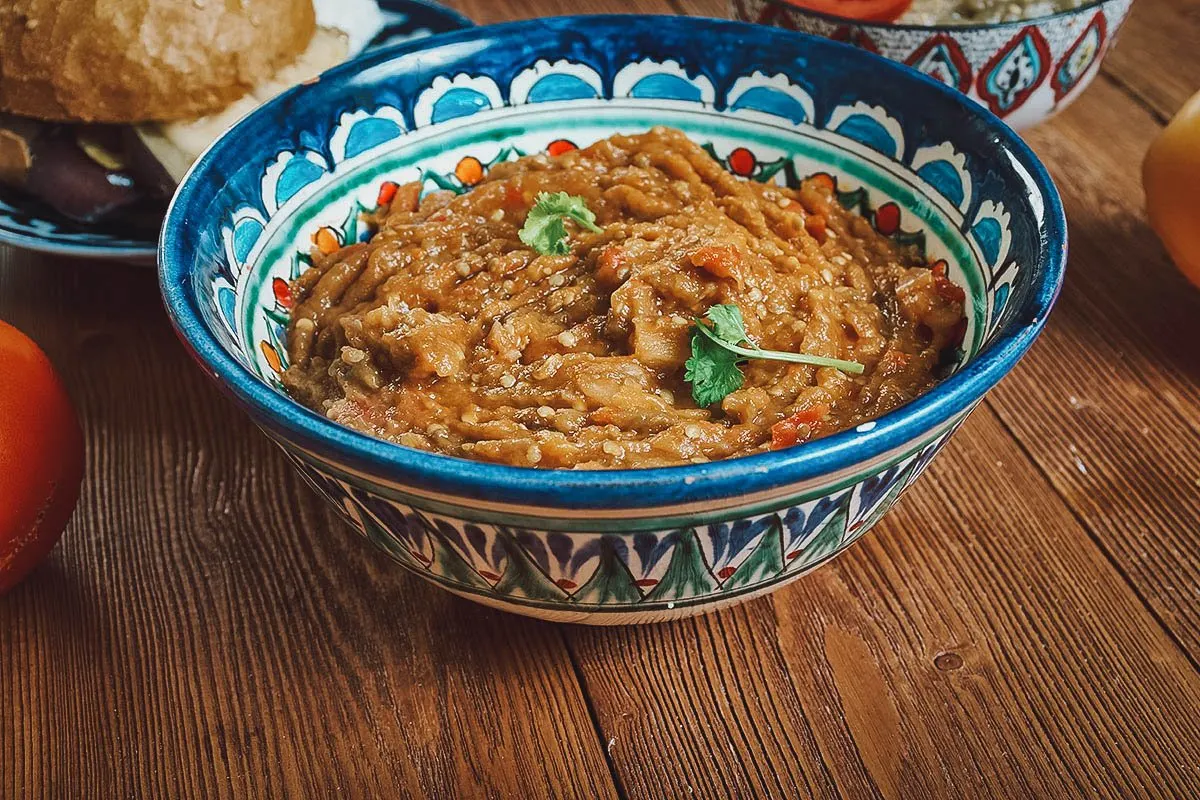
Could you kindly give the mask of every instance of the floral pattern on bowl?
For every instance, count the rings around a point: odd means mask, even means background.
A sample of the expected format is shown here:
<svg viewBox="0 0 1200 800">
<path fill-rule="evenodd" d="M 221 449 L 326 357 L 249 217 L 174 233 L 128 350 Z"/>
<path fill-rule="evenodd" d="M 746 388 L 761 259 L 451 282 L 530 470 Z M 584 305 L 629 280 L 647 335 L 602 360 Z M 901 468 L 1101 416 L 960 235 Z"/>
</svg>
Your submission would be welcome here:
<svg viewBox="0 0 1200 800">
<path fill-rule="evenodd" d="M 244 120 L 207 154 L 175 199 L 162 240 L 160 278 L 167 306 L 184 342 L 353 528 L 415 574 L 481 603 L 543 618 L 596 623 L 644 622 L 705 611 L 772 590 L 846 550 L 897 501 L 986 391 L 1008 370 L 1040 330 L 1060 284 L 1066 240 L 1061 206 L 1046 172 L 1019 140 L 957 94 L 866 54 L 800 34 L 712 20 L 585 16 L 481 28 L 369 57 L 285 96 Z M 707 464 L 637 471 L 550 471 L 478 463 L 404 448 L 338 426 L 287 399 L 277 381 L 286 359 L 282 339 L 291 299 L 288 281 L 302 270 L 311 248 L 330 249 L 367 235 L 358 217 L 401 183 L 417 180 L 432 189 L 467 190 L 495 163 L 533 152 L 556 152 L 660 124 L 681 127 L 747 180 L 793 182 L 814 173 L 833 183 L 841 200 L 886 233 L 921 245 L 971 298 L 962 357 L 954 375 L 908 407 L 848 431 L 789 450 Z"/>
<path fill-rule="evenodd" d="M 810 33 L 845 42 L 905 64 L 975 99 L 1016 129 L 1028 128 L 1071 104 L 1099 72 L 1100 63 L 1111 46 L 1130 9 L 1133 0 L 1102 0 L 1036 19 L 991 24 L 938 26 L 873 23 L 837 18 L 795 6 L 785 0 L 730 0 L 730 15 L 735 19 Z"/>
</svg>

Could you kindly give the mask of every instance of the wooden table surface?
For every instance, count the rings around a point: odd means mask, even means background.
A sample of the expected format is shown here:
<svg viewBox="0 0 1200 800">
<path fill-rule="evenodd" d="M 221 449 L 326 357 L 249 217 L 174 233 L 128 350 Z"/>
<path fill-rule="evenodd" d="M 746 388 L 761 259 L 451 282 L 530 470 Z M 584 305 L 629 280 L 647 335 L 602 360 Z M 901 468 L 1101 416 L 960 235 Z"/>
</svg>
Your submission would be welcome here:
<svg viewBox="0 0 1200 800">
<path fill-rule="evenodd" d="M 273 447 L 191 363 L 167 324 L 151 270 L 0 251 L 0 315 L 37 338 L 62 371 L 86 427 L 89 466 L 80 504 L 59 548 L 26 583 L 0 600 L 0 798 L 230 797 L 647 798 L 1197 797 L 1200 790 L 1200 294 L 1179 277 L 1145 222 L 1138 167 L 1147 143 L 1200 82 L 1200 1 L 1138 0 L 1118 46 L 1092 87 L 1066 113 L 1026 135 L 1062 190 L 1070 223 L 1071 257 L 1064 293 L 1039 344 L 980 407 L 896 509 L 845 557 L 769 597 L 699 619 L 646 627 L 598 629 L 547 624 L 484 609 L 408 575 L 344 528 Z M 722 15 L 722 0 L 463 2 L 456 4 L 480 23 L 544 13 L 632 10 Z"/>
</svg>

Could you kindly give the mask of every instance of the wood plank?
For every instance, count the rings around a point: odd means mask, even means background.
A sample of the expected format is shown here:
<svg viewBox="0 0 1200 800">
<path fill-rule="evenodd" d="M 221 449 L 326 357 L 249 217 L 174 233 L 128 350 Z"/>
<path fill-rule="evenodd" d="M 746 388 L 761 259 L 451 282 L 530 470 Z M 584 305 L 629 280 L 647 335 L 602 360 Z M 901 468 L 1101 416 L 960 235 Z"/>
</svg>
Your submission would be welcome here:
<svg viewBox="0 0 1200 800">
<path fill-rule="evenodd" d="M 566 634 L 597 712 L 610 755 L 629 797 L 714 798 L 832 798 L 840 796 L 807 718 L 809 710 L 793 687 L 776 638 L 778 634 L 768 601 L 757 601 L 709 616 L 660 625 L 619 628 L 571 628 Z"/>
<path fill-rule="evenodd" d="M 688 15 L 721 18 L 730 18 L 729 8 L 730 4 L 728 0 L 678 0 L 679 11 Z"/>
<path fill-rule="evenodd" d="M 1119 35 L 1119 41 L 1105 59 L 1101 69 L 1148 105 L 1163 119 L 1173 116 L 1187 98 L 1200 89 L 1200 60 L 1197 49 L 1200 38 L 1200 0 L 1138 0 L 1133 5 L 1129 16 Z"/>
<path fill-rule="evenodd" d="M 444 4 L 456 8 L 480 25 L 543 16 L 559 16 L 580 14 L 635 13 L 670 14 L 677 12 L 670 0 L 538 0 L 534 3 L 517 0 L 449 0 Z"/>
<path fill-rule="evenodd" d="M 1200 359 L 1200 295 L 1174 269 L 1143 218 L 1137 154 L 1158 128 L 1155 121 L 1114 86 L 1098 82 L 1075 106 L 1050 125 L 1028 136 L 1055 176 L 1063 193 L 1071 228 L 1071 256 L 1065 289 L 1045 336 L 1013 374 L 990 397 L 997 412 L 1105 550 L 1196 661 L 1200 662 L 1200 612 L 1195 601 L 1195 587 L 1200 585 L 1200 558 L 1193 537 L 1200 528 Z"/>
<path fill-rule="evenodd" d="M 59 366 L 86 425 L 89 470 L 79 508 L 58 550 L 25 584 L 0 600 L 0 797 L 394 797 L 615 797 L 613 781 L 559 631 L 550 626 L 483 609 L 410 577 L 337 522 L 275 449 L 191 364 L 166 323 L 151 269 L 45 260 L 0 249 L 0 316 L 33 334 Z"/>
<path fill-rule="evenodd" d="M 628 630 L 571 630 L 568 634 L 623 783 L 631 796 L 746 797 L 1187 797 L 1200 792 L 1200 677 L 1048 486 L 991 411 L 982 407 L 879 529 L 841 559 L 765 600 L 696 620 Z"/>
</svg>

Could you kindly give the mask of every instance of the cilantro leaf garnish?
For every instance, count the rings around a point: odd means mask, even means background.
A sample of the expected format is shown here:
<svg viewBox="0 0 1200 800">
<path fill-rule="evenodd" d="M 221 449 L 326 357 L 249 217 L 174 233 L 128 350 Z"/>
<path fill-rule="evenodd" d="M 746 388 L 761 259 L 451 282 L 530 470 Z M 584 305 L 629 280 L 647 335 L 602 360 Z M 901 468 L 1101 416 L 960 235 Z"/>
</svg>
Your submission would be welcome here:
<svg viewBox="0 0 1200 800">
<path fill-rule="evenodd" d="M 740 356 L 727 350 L 700 333 L 694 333 L 691 340 L 692 355 L 685 364 L 685 380 L 692 384 L 692 396 L 697 405 L 703 407 L 719 402 L 726 396 L 740 388 L 744 382 L 744 375 L 737 366 Z"/>
<path fill-rule="evenodd" d="M 705 407 L 718 402 L 743 385 L 744 376 L 738 365 L 751 358 L 782 361 L 834 368 L 853 374 L 862 374 L 864 366 L 857 362 L 825 357 L 762 349 L 750 339 L 739 308 L 731 303 L 712 306 L 705 314 L 706 320 L 695 319 L 691 344 L 692 355 L 685 364 L 685 380 L 692 383 L 692 396 L 698 406 Z"/>
<path fill-rule="evenodd" d="M 739 307 L 732 304 L 718 304 L 709 308 L 705 316 L 712 324 L 712 331 L 719 340 L 735 344 L 748 340 L 748 336 Z"/>
<path fill-rule="evenodd" d="M 569 219 L 584 229 L 599 233 L 603 229 L 595 224 L 595 215 L 586 205 L 584 198 L 570 195 L 564 192 L 550 193 L 542 192 L 537 197 L 534 205 L 528 213 L 524 224 L 518 234 L 520 241 L 542 255 L 566 255 L 569 251 L 565 221 Z"/>
</svg>

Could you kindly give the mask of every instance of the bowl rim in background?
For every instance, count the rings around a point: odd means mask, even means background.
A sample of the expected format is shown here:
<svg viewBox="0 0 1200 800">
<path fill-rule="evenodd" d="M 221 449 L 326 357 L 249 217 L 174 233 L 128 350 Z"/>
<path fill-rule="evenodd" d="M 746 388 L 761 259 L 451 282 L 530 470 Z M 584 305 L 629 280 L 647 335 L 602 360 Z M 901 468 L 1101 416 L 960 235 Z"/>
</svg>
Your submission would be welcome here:
<svg viewBox="0 0 1200 800">
<path fill-rule="evenodd" d="M 1025 27 L 1032 24 L 1039 24 L 1060 18 L 1082 13 L 1120 0 L 1092 0 L 1077 7 L 1038 16 L 1007 21 L 958 24 L 928 24 L 870 21 L 838 16 L 798 5 L 791 0 L 764 0 L 767 4 L 783 6 L 795 11 L 836 24 L 857 26 L 861 28 L 875 28 L 935 32 L 958 31 L 986 31 Z M 768 27 L 775 27 L 769 23 L 762 23 Z M 730 0 L 730 6 L 737 1 Z"/>
<path fill-rule="evenodd" d="M 211 145 L 187 173 L 168 209 L 158 246 L 160 291 L 173 327 L 199 364 L 248 409 L 251 417 L 273 437 L 366 475 L 369 482 L 390 481 L 467 500 L 474 499 L 552 510 L 634 510 L 722 500 L 783 488 L 858 465 L 917 442 L 968 411 L 1011 369 L 1040 333 L 1061 287 L 1066 262 L 1067 228 L 1059 194 L 1045 167 L 1014 131 L 968 97 L 902 65 L 850 45 L 794 31 L 735 21 L 659 15 L 597 15 L 535 19 L 471 28 L 377 50 L 325 72 L 320 81 L 328 86 L 410 53 L 484 39 L 538 35 L 564 36 L 571 30 L 600 23 L 624 26 L 680 25 L 757 39 L 762 45 L 785 41 L 827 56 L 871 61 L 878 69 L 895 71 L 904 80 L 918 83 L 987 122 L 997 146 L 1025 169 L 1044 199 L 1039 260 L 1025 266 L 1034 281 L 1022 307 L 985 348 L 951 376 L 908 404 L 876 419 L 868 432 L 851 429 L 794 448 L 697 464 L 641 469 L 599 470 L 542 469 L 493 464 L 416 449 L 373 437 L 328 420 L 261 380 L 221 345 L 205 322 L 192 289 L 192 254 L 183 251 L 182 226 L 195 225 L 185 217 L 202 174 L 236 147 L 238 133 L 276 114 L 279 107 L 311 88 L 298 86 L 253 111 Z"/>
</svg>

